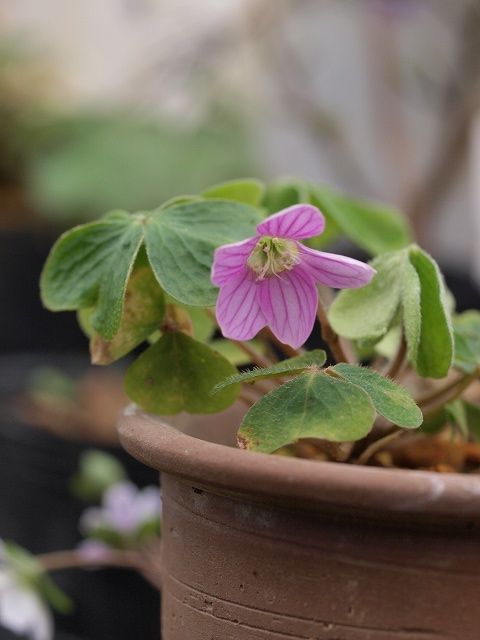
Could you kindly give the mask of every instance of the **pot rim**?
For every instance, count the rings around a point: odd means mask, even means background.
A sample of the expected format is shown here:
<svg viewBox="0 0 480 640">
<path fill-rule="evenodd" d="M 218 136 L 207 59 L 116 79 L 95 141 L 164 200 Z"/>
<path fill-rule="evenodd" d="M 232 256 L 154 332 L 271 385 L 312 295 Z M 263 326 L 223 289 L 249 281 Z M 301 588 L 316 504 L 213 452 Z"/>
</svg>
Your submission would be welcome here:
<svg viewBox="0 0 480 640">
<path fill-rule="evenodd" d="M 371 467 L 332 462 L 316 461 L 257 453 L 206 441 L 185 434 L 169 425 L 159 417 L 144 413 L 134 406 L 128 406 L 120 416 L 118 430 L 121 443 L 128 452 L 143 463 L 155 469 L 184 479 L 197 485 L 215 489 L 219 493 L 247 495 L 256 500 L 292 505 L 315 510 L 322 509 L 338 513 L 404 519 L 409 514 L 414 521 L 446 520 L 452 524 L 469 526 L 480 525 L 480 475 L 473 475 Z"/>
</svg>

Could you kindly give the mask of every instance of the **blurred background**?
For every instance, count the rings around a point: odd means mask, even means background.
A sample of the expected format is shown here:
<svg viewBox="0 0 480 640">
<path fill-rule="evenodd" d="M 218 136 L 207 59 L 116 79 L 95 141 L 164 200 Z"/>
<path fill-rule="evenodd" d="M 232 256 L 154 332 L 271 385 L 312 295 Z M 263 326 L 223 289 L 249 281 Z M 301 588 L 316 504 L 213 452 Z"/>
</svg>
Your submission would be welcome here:
<svg viewBox="0 0 480 640">
<path fill-rule="evenodd" d="M 134 211 L 152 208 L 174 195 L 198 192 L 211 184 L 232 178 L 255 176 L 268 181 L 292 176 L 330 185 L 350 194 L 393 203 L 407 214 L 421 244 L 440 262 L 461 309 L 480 305 L 480 0 L 101 0 L 0 0 L 0 537 L 11 537 L 36 552 L 71 546 L 78 540 L 77 520 L 81 507 L 69 496 L 67 483 L 82 451 L 93 444 L 115 452 L 114 418 L 125 401 L 120 383 L 121 369 L 93 370 L 88 364 L 86 340 L 76 326 L 75 314 L 51 314 L 41 309 L 38 293 L 39 271 L 53 241 L 67 227 L 90 220 L 115 207 Z M 75 615 L 58 620 L 58 639 L 156 638 L 157 597 L 144 582 L 106 571 L 100 575 L 62 576 L 65 586 L 79 603 Z M 156 481 L 155 475 L 124 459 L 139 486 Z"/>
</svg>

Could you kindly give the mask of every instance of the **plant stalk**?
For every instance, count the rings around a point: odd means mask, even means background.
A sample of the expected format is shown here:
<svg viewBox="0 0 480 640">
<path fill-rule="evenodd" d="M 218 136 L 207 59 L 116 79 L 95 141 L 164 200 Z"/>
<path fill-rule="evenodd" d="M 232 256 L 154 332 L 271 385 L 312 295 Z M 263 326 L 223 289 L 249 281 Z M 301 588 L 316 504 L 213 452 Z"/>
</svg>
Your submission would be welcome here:
<svg viewBox="0 0 480 640">
<path fill-rule="evenodd" d="M 322 338 L 329 348 L 333 356 L 337 362 L 349 362 L 349 360 L 340 341 L 338 334 L 334 331 L 329 322 L 324 304 L 319 295 L 319 301 L 317 311 L 317 315 L 320 325 Z"/>
</svg>

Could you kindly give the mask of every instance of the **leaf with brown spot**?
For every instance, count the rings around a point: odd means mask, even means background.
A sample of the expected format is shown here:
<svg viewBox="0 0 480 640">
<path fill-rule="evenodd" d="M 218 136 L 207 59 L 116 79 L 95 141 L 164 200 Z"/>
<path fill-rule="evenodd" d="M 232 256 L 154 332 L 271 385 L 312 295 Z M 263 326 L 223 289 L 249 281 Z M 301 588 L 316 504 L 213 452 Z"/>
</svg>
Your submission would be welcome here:
<svg viewBox="0 0 480 640">
<path fill-rule="evenodd" d="M 90 337 L 90 346 L 91 360 L 93 364 L 106 365 L 111 363 L 127 354 L 144 341 L 160 326 L 165 313 L 165 303 L 164 294 L 149 266 L 140 266 L 134 269 L 127 286 L 124 307 L 119 330 L 111 341 L 106 341 L 94 330 Z M 82 316 L 83 323 L 88 326 L 88 319 L 83 311 Z"/>
</svg>

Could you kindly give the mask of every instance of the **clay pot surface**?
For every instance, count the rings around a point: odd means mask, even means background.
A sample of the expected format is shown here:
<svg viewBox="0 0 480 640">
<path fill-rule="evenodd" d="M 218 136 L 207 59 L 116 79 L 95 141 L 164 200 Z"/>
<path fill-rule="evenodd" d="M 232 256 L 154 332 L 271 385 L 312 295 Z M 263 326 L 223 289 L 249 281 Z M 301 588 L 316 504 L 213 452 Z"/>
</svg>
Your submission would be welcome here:
<svg viewBox="0 0 480 640">
<path fill-rule="evenodd" d="M 238 409 L 213 417 L 196 418 L 193 423 L 177 417 L 176 424 L 198 437 L 185 434 L 160 420 L 129 408 L 118 424 L 123 445 L 133 456 L 162 472 L 164 510 L 163 533 L 163 640 L 478 640 L 480 633 L 480 476 L 384 469 L 314 461 L 251 453 L 199 438 L 204 432 L 210 440 L 232 441 Z"/>
</svg>

